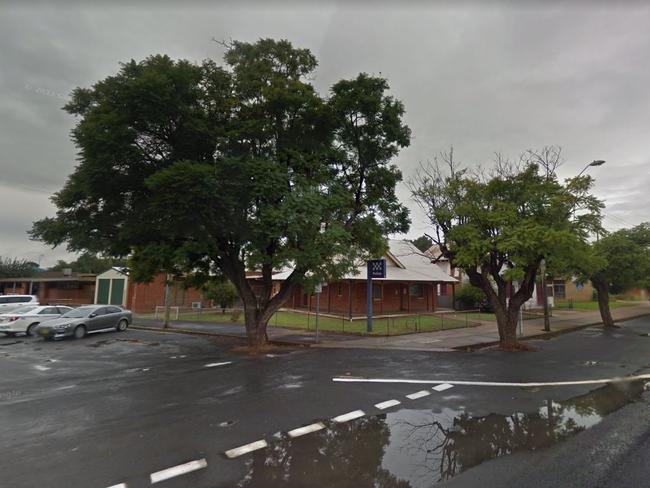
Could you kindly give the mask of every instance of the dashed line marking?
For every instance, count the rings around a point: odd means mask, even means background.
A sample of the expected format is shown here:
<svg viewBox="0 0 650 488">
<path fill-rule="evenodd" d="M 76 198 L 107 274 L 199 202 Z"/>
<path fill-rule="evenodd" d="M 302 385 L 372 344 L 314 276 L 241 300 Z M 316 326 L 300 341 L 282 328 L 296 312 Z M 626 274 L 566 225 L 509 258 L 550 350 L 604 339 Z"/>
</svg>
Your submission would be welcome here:
<svg viewBox="0 0 650 488">
<path fill-rule="evenodd" d="M 357 410 L 344 414 L 343 414 L 333 418 L 333 421 L 338 423 L 342 423 L 358 418 L 362 417 L 366 414 L 361 410 Z"/>
<path fill-rule="evenodd" d="M 289 437 L 294 438 L 314 432 L 318 431 L 325 428 L 325 425 L 321 422 L 317 422 L 312 424 L 302 427 L 294 429 L 288 432 Z"/>
<path fill-rule="evenodd" d="M 383 410 L 400 404 L 401 402 L 397 400 L 393 399 L 386 401 L 373 405 L 377 408 Z"/>
<path fill-rule="evenodd" d="M 126 483 L 120 483 L 118 484 L 107 487 L 110 488 L 128 488 Z"/>
<path fill-rule="evenodd" d="M 225 451 L 226 456 L 231 459 L 254 451 L 260 449 L 267 447 L 268 443 L 264 440 L 260 440 L 235 448 Z"/>
<path fill-rule="evenodd" d="M 421 390 L 421 391 L 406 395 L 406 397 L 412 400 L 418 399 L 427 396 L 431 394 L 429 391 L 425 390 Z"/>
<path fill-rule="evenodd" d="M 36 365 L 34 366 L 37 370 L 42 371 L 46 371 L 51 369 L 52 368 L 40 365 Z"/>
<path fill-rule="evenodd" d="M 206 364 L 203 366 L 209 368 L 214 367 L 223 366 L 228 365 L 233 363 L 230 361 L 226 361 L 228 362 L 224 362 L 210 363 Z"/>
<path fill-rule="evenodd" d="M 454 385 L 448 383 L 444 383 L 431 388 L 434 390 L 440 392 L 444 391 L 448 389 L 453 388 Z"/>
<path fill-rule="evenodd" d="M 150 474 L 150 478 L 151 484 L 154 484 L 175 477 L 195 471 L 207 467 L 207 461 L 203 458 L 201 459 L 192 461 L 179 465 L 156 472 Z"/>
<path fill-rule="evenodd" d="M 402 379 L 366 378 L 342 377 L 335 377 L 331 379 L 336 382 L 355 382 L 378 383 L 428 384 L 441 385 L 443 384 L 477 386 L 534 387 L 584 385 L 616 383 L 650 379 L 650 374 L 643 374 L 639 375 L 589 380 L 560 381 L 554 382 L 503 382 L 481 381 L 432 380 Z"/>
</svg>

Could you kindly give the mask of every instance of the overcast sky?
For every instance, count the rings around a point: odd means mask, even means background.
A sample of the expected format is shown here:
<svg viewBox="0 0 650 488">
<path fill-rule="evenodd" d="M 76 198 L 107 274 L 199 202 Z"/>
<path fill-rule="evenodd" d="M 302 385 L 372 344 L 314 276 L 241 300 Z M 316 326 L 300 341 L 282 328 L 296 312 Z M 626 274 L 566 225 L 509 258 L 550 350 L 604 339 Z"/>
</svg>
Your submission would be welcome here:
<svg viewBox="0 0 650 488">
<path fill-rule="evenodd" d="M 489 163 L 495 150 L 513 158 L 526 149 L 553 144 L 562 146 L 566 162 L 560 172 L 562 176 L 575 175 L 592 159 L 607 159 L 607 165 L 590 169 L 597 182 L 594 192 L 607 202 L 605 226 L 612 229 L 650 220 L 650 95 L 650 9 L 641 3 L 525 3 L 525 9 L 510 3 L 411 4 L 409 8 L 393 9 L 386 3 L 340 2 L 310 7 L 300 3 L 199 3 L 191 7 L 129 2 L 87 4 L 72 2 L 54 8 L 38 2 L 0 3 L 0 255 L 28 258 L 49 266 L 60 258 L 69 258 L 64 249 L 51 249 L 26 237 L 32 221 L 55 213 L 48 196 L 60 188 L 75 164 L 75 149 L 68 136 L 75 120 L 60 109 L 73 87 L 86 86 L 117 71 L 119 62 L 159 53 L 197 61 L 207 58 L 221 59 L 223 51 L 211 38 L 253 41 L 261 37 L 285 38 L 314 52 L 320 63 L 314 83 L 323 94 L 336 81 L 363 71 L 387 77 L 393 95 L 405 102 L 407 123 L 413 132 L 412 145 L 401 153 L 397 161 L 407 179 L 412 176 L 418 164 L 453 145 L 457 158 L 468 165 Z M 404 186 L 398 192 L 412 209 L 412 238 L 426 230 L 424 218 L 415 208 Z"/>
</svg>

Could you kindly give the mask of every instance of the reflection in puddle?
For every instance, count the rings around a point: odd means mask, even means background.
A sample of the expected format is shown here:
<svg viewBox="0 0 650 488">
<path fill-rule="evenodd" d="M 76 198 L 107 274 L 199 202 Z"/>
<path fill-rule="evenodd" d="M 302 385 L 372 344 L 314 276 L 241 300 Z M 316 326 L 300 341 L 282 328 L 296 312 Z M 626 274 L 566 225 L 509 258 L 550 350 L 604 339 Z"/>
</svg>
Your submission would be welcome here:
<svg viewBox="0 0 650 488">
<path fill-rule="evenodd" d="M 481 417 L 472 417 L 466 412 L 447 409 L 438 412 L 404 409 L 391 413 L 367 417 L 341 424 L 326 423 L 327 429 L 292 440 L 286 437 L 274 442 L 267 449 L 254 452 L 247 461 L 247 472 L 238 487 L 273 487 L 278 486 L 313 487 L 317 486 L 399 488 L 431 486 L 485 461 L 520 450 L 533 450 L 546 447 L 596 424 L 606 415 L 637 399 L 645 388 L 643 382 L 608 385 L 581 396 L 560 402 L 549 400 L 537 410 L 530 413 L 514 413 L 510 415 L 491 414 Z"/>
</svg>

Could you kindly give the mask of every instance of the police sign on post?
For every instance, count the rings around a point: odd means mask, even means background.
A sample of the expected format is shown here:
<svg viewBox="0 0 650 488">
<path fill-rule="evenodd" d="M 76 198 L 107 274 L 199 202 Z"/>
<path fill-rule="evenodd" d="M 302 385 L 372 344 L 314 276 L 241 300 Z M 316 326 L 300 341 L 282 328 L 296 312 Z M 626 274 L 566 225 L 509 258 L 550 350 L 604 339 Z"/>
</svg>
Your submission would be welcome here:
<svg viewBox="0 0 650 488">
<path fill-rule="evenodd" d="M 374 259 L 367 262 L 369 278 L 386 278 L 386 259 Z"/>
</svg>

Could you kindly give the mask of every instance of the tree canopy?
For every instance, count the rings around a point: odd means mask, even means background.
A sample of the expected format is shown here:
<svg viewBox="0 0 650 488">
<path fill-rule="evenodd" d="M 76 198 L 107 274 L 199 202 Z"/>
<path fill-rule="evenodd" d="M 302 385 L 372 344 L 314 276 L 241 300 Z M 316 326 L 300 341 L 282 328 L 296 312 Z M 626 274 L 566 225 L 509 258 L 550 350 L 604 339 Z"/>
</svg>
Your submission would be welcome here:
<svg viewBox="0 0 650 488">
<path fill-rule="evenodd" d="M 411 241 L 416 247 L 419 251 L 424 252 L 431 248 L 434 244 L 432 239 L 425 235 L 423 235 Z"/>
<path fill-rule="evenodd" d="M 0 256 L 0 278 L 28 277 L 34 275 L 38 270 L 38 264 L 27 260 Z"/>
<path fill-rule="evenodd" d="M 48 269 L 52 271 L 59 271 L 68 268 L 72 269 L 74 272 L 98 274 L 103 272 L 114 266 L 126 266 L 127 262 L 127 259 L 103 258 L 101 257 L 89 252 L 84 252 L 75 260 L 68 262 L 64 260 L 58 260 L 56 264 Z"/>
<path fill-rule="evenodd" d="M 394 188 L 403 176 L 391 160 L 410 140 L 410 130 L 402 123 L 403 104 L 387 94 L 387 80 L 365 74 L 335 83 L 326 98 L 318 93 L 310 82 L 318 62 L 309 50 L 295 48 L 287 41 L 263 39 L 255 43 L 234 42 L 227 45 L 223 67 L 210 60 L 196 64 L 159 55 L 123 64 L 117 74 L 96 83 L 91 89 L 76 88 L 66 110 L 79 118 L 72 137 L 79 150 L 79 163 L 62 190 L 52 198 L 57 208 L 56 216 L 35 222 L 31 236 L 54 245 L 66 243 L 68 248 L 130 257 L 134 275 L 143 280 L 162 269 L 169 273 L 189 270 L 209 276 L 222 273 L 234 284 L 244 303 L 247 331 L 252 346 L 265 342 L 267 321 L 299 282 L 339 276 L 350 269 L 358 258 L 383 253 L 386 234 L 408 230 L 408 211 L 397 199 Z M 273 296 L 272 273 L 289 266 L 293 271 Z M 253 289 L 244 272 L 248 269 L 261 271 L 261 287 Z"/>
<path fill-rule="evenodd" d="M 525 153 L 517 164 L 498 158 L 491 171 L 473 172 L 463 168 L 454 160 L 452 151 L 424 168 L 411 184 L 412 194 L 430 220 L 432 231 L 429 235 L 452 265 L 463 269 L 468 276 L 471 284 L 482 289 L 495 310 L 502 345 L 509 348 L 517 347 L 516 332 L 517 314 L 520 308 L 532 295 L 541 261 L 545 259 L 555 267 L 573 258 L 586 244 L 589 233 L 600 228 L 601 202 L 588 193 L 593 181 L 589 176 L 575 177 L 561 184 L 556 175 L 557 159 L 547 158 L 560 153 L 545 150 L 539 153 Z M 518 281 L 518 289 L 513 291 L 511 284 L 513 280 Z"/>
<path fill-rule="evenodd" d="M 622 229 L 608 234 L 596 241 L 592 242 L 583 259 L 578 262 L 578 271 L 585 279 L 590 279 L 597 292 L 600 311 L 604 326 L 613 326 L 614 322 L 609 307 L 609 293 L 622 293 L 634 287 L 647 287 L 650 279 L 650 223 L 643 223 L 630 229 Z"/>
</svg>

